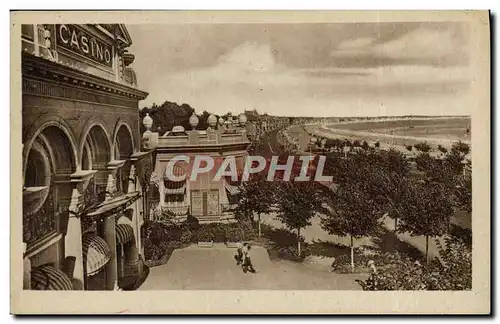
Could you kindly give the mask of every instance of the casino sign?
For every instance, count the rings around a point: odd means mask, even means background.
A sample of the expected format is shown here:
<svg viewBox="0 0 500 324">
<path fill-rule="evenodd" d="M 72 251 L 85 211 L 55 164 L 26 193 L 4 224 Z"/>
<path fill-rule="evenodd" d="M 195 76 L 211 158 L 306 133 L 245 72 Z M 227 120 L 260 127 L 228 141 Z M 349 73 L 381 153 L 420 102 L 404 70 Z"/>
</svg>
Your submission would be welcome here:
<svg viewBox="0 0 500 324">
<path fill-rule="evenodd" d="M 66 24 L 56 25 L 56 38 L 57 46 L 65 49 L 69 51 L 83 56 L 97 63 L 111 68 L 113 65 L 113 48 L 109 45 L 93 36 L 78 26 Z"/>
</svg>

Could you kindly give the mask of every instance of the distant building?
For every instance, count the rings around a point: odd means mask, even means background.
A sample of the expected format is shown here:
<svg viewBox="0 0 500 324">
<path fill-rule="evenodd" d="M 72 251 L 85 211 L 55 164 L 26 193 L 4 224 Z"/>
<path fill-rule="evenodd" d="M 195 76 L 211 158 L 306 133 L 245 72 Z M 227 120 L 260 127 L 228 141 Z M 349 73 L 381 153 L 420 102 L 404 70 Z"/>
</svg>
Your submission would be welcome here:
<svg viewBox="0 0 500 324">
<path fill-rule="evenodd" d="M 135 57 L 125 50 L 133 43 L 123 24 L 97 24 L 75 25 L 67 24 L 45 25 L 22 25 L 22 133 L 23 155 L 23 195 L 24 289 L 69 289 L 78 290 L 96 289 L 113 290 L 131 284 L 142 275 L 142 258 L 141 229 L 143 218 L 148 211 L 146 207 L 147 187 L 153 164 L 152 152 L 142 152 L 139 129 L 138 102 L 146 98 L 147 93 L 138 89 L 136 76 L 130 65 Z"/>
<path fill-rule="evenodd" d="M 156 149 L 156 162 L 150 186 L 150 192 L 154 193 L 157 198 L 150 201 L 151 219 L 158 221 L 181 222 L 186 221 L 189 214 L 201 223 L 216 222 L 231 222 L 234 218 L 232 210 L 237 202 L 239 193 L 238 180 L 224 177 L 218 180 L 213 179 L 223 160 L 230 157 L 234 157 L 238 175 L 242 173 L 250 142 L 247 136 L 246 125 L 247 120 L 244 114 L 237 117 L 230 116 L 226 119 L 218 119 L 213 114 L 208 118 L 209 128 L 205 131 L 195 130 L 198 120 L 194 113 L 190 120 L 193 129 L 187 130 L 180 126 L 176 126 L 170 131 L 162 135 L 149 131 L 152 126 L 152 121 L 148 115 L 145 120 L 146 131 L 143 136 L 144 141 L 148 147 Z M 189 180 L 194 160 L 196 155 L 204 155 L 212 157 L 215 161 L 215 167 L 208 172 L 200 174 L 195 181 Z M 179 161 L 169 168 L 168 164 L 175 156 L 184 155 L 189 157 L 190 163 Z M 168 175 L 169 171 L 176 177 L 188 176 L 179 181 L 173 181 Z"/>
<path fill-rule="evenodd" d="M 244 113 L 247 118 L 247 121 L 252 123 L 256 123 L 259 119 L 259 115 L 257 111 L 255 110 L 245 110 L 245 112 Z"/>
</svg>

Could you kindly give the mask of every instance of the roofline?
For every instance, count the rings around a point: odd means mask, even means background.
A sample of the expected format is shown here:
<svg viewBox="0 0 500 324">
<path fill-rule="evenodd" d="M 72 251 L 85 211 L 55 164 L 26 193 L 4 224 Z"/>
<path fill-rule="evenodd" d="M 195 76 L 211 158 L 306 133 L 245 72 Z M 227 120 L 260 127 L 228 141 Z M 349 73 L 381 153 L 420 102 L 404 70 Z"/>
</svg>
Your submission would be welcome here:
<svg viewBox="0 0 500 324">
<path fill-rule="evenodd" d="M 128 44 L 130 47 L 133 43 L 132 39 L 125 24 L 119 24 L 119 26 L 122 31 L 125 35 L 127 39 L 128 43 Z"/>
</svg>

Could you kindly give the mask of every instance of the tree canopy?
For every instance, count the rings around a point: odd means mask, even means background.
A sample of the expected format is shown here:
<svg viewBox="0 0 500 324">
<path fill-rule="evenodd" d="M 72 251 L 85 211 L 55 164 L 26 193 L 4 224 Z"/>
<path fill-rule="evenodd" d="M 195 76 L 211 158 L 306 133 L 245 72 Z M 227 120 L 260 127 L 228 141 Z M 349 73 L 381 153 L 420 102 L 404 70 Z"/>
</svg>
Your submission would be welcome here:
<svg viewBox="0 0 500 324">
<path fill-rule="evenodd" d="M 143 108 L 139 113 L 141 120 L 149 113 L 149 114 L 153 120 L 153 131 L 158 131 L 161 133 L 171 130 L 175 126 L 181 126 L 187 129 L 191 129 L 189 122 L 189 118 L 196 110 L 188 104 L 179 104 L 174 102 L 166 101 L 160 105 L 154 104 L 150 107 Z M 197 129 L 203 130 L 208 128 L 208 124 L 207 120 L 210 115 L 208 111 L 204 111 L 200 114 L 197 114 L 199 121 Z M 141 133 L 145 130 L 141 122 Z M 217 119 L 220 117 L 216 114 Z"/>
</svg>

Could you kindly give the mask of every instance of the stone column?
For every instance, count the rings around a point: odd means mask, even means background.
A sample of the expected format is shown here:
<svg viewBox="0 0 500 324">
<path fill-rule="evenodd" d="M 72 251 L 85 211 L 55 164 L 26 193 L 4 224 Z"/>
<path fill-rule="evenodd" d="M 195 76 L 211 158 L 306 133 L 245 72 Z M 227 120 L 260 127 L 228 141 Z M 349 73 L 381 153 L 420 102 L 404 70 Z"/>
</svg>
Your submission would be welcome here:
<svg viewBox="0 0 500 324">
<path fill-rule="evenodd" d="M 81 220 L 78 214 L 78 203 L 80 198 L 80 194 L 77 188 L 73 188 L 69 211 L 69 216 L 67 230 L 65 238 L 65 257 L 71 256 L 75 257 L 75 266 L 73 276 L 73 290 L 84 290 L 84 285 L 85 281 L 84 274 L 84 268 L 82 244 L 82 233 Z"/>
<path fill-rule="evenodd" d="M 106 242 L 111 252 L 111 257 L 105 269 L 106 273 L 106 290 L 116 290 L 118 287 L 117 255 L 116 237 L 115 220 L 115 215 L 104 218 L 99 224 L 98 229 L 99 234 Z"/>
<path fill-rule="evenodd" d="M 127 261 L 128 264 L 134 265 L 138 265 L 140 259 L 139 256 L 139 250 L 137 246 L 137 239 L 134 238 L 134 241 L 127 244 L 124 244 L 124 246 L 129 245 L 126 250 L 126 254 L 125 257 Z"/>
<path fill-rule="evenodd" d="M 135 263 L 139 261 L 139 257 L 138 252 L 140 248 L 140 230 L 139 205 L 144 198 L 143 196 L 142 199 L 139 199 L 134 202 L 131 207 L 132 211 L 132 216 L 131 220 L 134 233 L 134 242 L 132 242 L 127 250 L 127 259 L 129 263 Z M 132 193 L 137 191 L 137 183 L 135 166 L 132 163 L 130 170 L 129 176 L 128 193 Z"/>
<path fill-rule="evenodd" d="M 73 185 L 70 201 L 68 208 L 68 222 L 64 238 L 65 240 L 65 257 L 75 257 L 75 264 L 72 281 L 73 285 L 73 290 L 85 290 L 85 265 L 83 262 L 82 234 L 81 218 L 80 214 L 82 206 L 85 207 L 85 204 L 90 203 L 83 200 L 83 194 L 89 189 L 94 190 L 94 188 L 89 188 L 90 183 L 96 172 L 95 170 L 88 170 L 84 171 L 80 170 L 70 175 L 70 181 Z"/>
</svg>

